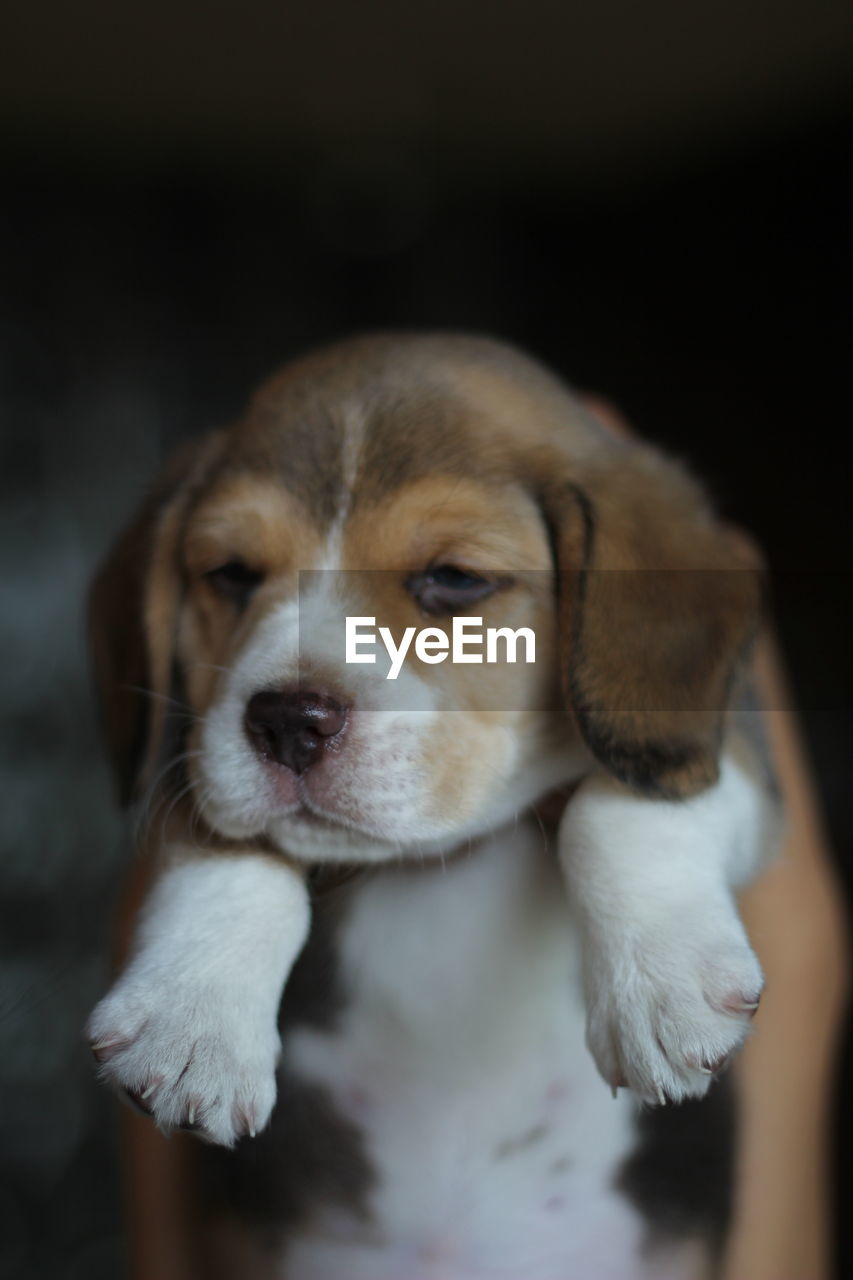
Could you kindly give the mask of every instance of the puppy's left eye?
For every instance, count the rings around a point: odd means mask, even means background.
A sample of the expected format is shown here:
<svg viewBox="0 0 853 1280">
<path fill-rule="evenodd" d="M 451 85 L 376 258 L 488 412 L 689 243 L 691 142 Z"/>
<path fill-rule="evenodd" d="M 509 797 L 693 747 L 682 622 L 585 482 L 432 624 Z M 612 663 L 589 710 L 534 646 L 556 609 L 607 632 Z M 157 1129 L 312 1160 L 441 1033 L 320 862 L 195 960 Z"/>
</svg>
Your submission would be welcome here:
<svg viewBox="0 0 853 1280">
<path fill-rule="evenodd" d="M 217 594 L 235 604 L 241 609 L 247 604 L 250 597 L 263 580 L 263 573 L 240 560 L 234 559 L 204 574 L 206 578 Z"/>
<path fill-rule="evenodd" d="M 407 589 L 424 612 L 435 615 L 463 612 L 478 601 L 492 595 L 497 589 L 497 583 L 452 565 L 437 565 L 421 573 L 412 575 L 407 581 Z"/>
</svg>

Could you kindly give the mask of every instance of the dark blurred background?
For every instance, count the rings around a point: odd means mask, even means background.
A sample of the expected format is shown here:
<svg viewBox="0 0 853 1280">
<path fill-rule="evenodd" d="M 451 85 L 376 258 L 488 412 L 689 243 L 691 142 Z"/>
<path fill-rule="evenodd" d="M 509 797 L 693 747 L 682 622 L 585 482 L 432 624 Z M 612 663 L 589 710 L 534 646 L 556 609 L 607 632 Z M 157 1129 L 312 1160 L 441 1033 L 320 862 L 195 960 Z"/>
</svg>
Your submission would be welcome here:
<svg viewBox="0 0 853 1280">
<path fill-rule="evenodd" d="M 757 535 L 771 564 L 778 623 L 843 880 L 853 825 L 848 745 L 853 727 L 848 606 L 848 458 L 853 106 L 853 11 L 846 0 L 646 0 L 385 3 L 150 0 L 133 6 L 98 0 L 33 5 L 16 0 L 0 19 L 0 134 L 5 192 L 0 211 L 0 375 L 3 605 L 0 685 L 5 723 L 0 880 L 0 1280 L 120 1280 L 124 1272 L 111 1104 L 93 1085 L 79 1027 L 106 980 L 107 917 L 129 852 L 97 741 L 87 677 L 80 604 L 94 563 L 175 440 L 233 418 L 254 382 L 287 357 L 319 341 L 371 326 L 438 326 L 493 332 L 528 346 L 581 387 L 606 393 L 646 435 L 693 462 L 726 513 Z M 853 1251 L 842 1213 L 840 1276 L 851 1274 Z M 839 1142 L 839 1193 L 850 1192 L 850 1171 Z"/>
</svg>

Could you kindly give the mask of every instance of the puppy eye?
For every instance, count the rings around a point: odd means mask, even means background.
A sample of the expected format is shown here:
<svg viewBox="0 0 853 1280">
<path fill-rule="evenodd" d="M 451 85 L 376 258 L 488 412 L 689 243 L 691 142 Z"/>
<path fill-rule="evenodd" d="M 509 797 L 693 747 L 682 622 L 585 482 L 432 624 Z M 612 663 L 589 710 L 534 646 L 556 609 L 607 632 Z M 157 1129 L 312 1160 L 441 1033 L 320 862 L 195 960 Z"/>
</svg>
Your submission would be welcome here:
<svg viewBox="0 0 853 1280">
<path fill-rule="evenodd" d="M 251 595 L 263 580 L 263 573 L 252 568 L 243 561 L 235 559 L 207 572 L 205 576 L 217 594 L 242 608 L 246 605 Z"/>
<path fill-rule="evenodd" d="M 498 584 L 485 578 L 452 565 L 438 565 L 409 578 L 406 585 L 411 595 L 425 613 L 437 615 L 463 612 L 470 606 L 494 593 Z"/>
</svg>

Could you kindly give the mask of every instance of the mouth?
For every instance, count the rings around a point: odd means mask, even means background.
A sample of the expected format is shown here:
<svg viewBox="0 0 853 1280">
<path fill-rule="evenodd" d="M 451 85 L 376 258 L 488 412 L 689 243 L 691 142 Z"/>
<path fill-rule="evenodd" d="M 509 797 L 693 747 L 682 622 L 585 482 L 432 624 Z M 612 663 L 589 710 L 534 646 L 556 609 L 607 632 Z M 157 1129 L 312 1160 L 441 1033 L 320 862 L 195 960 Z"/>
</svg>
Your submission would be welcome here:
<svg viewBox="0 0 853 1280">
<path fill-rule="evenodd" d="M 309 802 L 304 802 L 282 815 L 286 820 L 296 822 L 310 829 L 320 830 L 335 827 L 348 826 L 346 819 L 339 815 L 330 813 L 311 806 Z"/>
<path fill-rule="evenodd" d="M 278 814 L 267 826 L 266 833 L 280 848 L 295 856 L 317 861 L 347 862 L 355 858 L 367 861 L 383 860 L 388 843 L 380 836 L 365 829 L 349 814 L 322 809 L 315 803 L 306 797 L 302 802 Z"/>
<path fill-rule="evenodd" d="M 296 825 L 305 830 L 345 830 L 363 835 L 368 834 L 361 820 L 363 816 L 357 794 L 353 794 L 353 788 L 340 774 L 339 768 L 329 769 L 327 757 L 300 773 L 276 760 L 266 759 L 261 762 L 265 784 L 259 792 L 258 799 L 263 805 L 265 792 L 269 818 L 273 821 Z"/>
<path fill-rule="evenodd" d="M 307 832 L 355 832 L 363 834 L 357 819 L 358 815 L 324 803 L 309 790 L 310 775 L 296 775 L 291 771 L 276 765 L 277 772 L 288 776 L 275 778 L 279 802 L 276 818 L 291 827 Z"/>
</svg>

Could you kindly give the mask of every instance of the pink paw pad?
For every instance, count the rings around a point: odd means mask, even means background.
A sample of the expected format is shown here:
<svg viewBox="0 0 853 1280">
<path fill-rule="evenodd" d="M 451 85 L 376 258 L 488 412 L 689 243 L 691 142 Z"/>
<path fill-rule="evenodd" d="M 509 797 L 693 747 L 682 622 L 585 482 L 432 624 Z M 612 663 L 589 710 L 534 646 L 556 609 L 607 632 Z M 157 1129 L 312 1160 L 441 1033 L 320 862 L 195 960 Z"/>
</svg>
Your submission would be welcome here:
<svg viewBox="0 0 853 1280">
<path fill-rule="evenodd" d="M 759 1007 L 761 996 L 761 992 L 754 993 L 730 992 L 720 1001 L 708 1002 L 719 1011 L 733 1016 L 753 1018 Z"/>
</svg>

